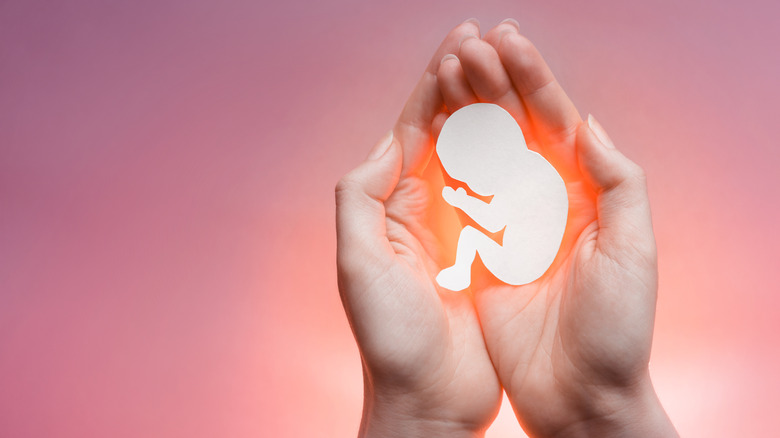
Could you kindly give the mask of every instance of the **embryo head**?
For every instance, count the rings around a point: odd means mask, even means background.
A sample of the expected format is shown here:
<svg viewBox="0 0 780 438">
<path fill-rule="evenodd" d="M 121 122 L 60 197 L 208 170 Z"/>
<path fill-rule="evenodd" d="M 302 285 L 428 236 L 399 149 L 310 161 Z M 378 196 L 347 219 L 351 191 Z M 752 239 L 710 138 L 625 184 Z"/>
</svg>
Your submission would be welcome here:
<svg viewBox="0 0 780 438">
<path fill-rule="evenodd" d="M 494 104 L 479 103 L 463 107 L 449 116 L 442 129 L 437 141 L 436 150 L 443 167 L 448 175 L 457 180 L 464 182 L 476 193 L 488 196 L 494 194 L 510 181 L 513 173 L 517 171 L 519 165 L 527 149 L 522 131 L 512 116 L 505 110 Z"/>
</svg>

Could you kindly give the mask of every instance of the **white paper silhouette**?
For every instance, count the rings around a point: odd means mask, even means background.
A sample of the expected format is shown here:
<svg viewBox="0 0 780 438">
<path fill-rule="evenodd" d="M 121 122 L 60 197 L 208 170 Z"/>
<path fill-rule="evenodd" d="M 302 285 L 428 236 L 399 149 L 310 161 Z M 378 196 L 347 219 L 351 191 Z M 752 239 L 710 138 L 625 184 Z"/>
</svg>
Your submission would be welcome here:
<svg viewBox="0 0 780 438">
<path fill-rule="evenodd" d="M 568 200 L 564 182 L 552 165 L 539 154 L 528 149 L 521 129 L 510 114 L 497 105 L 478 103 L 459 109 L 447 119 L 437 141 L 436 150 L 443 167 L 449 176 L 466 184 L 477 195 L 493 197 L 488 203 L 470 195 L 462 188 L 444 187 L 442 195 L 446 202 L 462 211 L 488 232 L 496 233 L 504 229 L 502 245 L 474 227 L 467 226 L 462 229 L 458 241 L 455 264 L 441 271 L 435 278 L 439 285 L 453 291 L 463 290 L 471 284 L 471 266 L 477 252 L 488 270 L 500 280 L 513 286 L 529 283 L 542 276 L 552 263 L 559 249 L 567 220 Z"/>
</svg>

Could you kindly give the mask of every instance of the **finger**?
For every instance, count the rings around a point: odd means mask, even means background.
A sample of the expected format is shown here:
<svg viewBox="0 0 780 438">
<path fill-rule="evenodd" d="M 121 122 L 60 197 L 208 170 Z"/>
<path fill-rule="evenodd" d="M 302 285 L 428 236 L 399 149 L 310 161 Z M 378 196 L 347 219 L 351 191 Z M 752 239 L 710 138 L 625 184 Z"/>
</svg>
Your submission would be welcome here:
<svg viewBox="0 0 780 438">
<path fill-rule="evenodd" d="M 437 78 L 442 96 L 449 113 L 452 113 L 465 106 L 478 102 L 477 96 L 471 88 L 466 77 L 460 62 L 456 55 L 452 54 L 448 54 L 442 60 L 437 73 Z"/>
<path fill-rule="evenodd" d="M 433 137 L 437 140 L 442 129 L 449 115 L 449 114 L 445 112 L 441 112 L 435 116 L 432 123 L 432 127 Z"/>
<path fill-rule="evenodd" d="M 391 131 L 376 145 L 365 161 L 344 176 L 336 186 L 337 254 L 340 268 L 349 269 L 366 262 L 380 263 L 382 258 L 393 253 L 386 236 L 386 227 L 384 202 L 393 191 L 397 183 L 401 165 L 401 150 Z"/>
<path fill-rule="evenodd" d="M 448 54 L 456 54 L 461 38 L 467 34 L 479 36 L 479 27 L 476 20 L 466 20 L 449 33 L 435 53 L 422 77 L 409 98 L 394 128 L 395 136 L 403 147 L 403 164 L 401 173 L 402 177 L 415 174 L 421 174 L 430 157 L 432 150 L 432 133 L 431 126 L 435 116 L 443 109 L 443 102 L 436 77 L 436 73 L 443 57 Z"/>
<path fill-rule="evenodd" d="M 508 32 L 519 33 L 520 31 L 520 24 L 515 20 L 510 18 L 504 20 L 485 34 L 483 40 L 489 43 L 495 48 L 497 48 L 501 38 L 503 34 Z"/>
<path fill-rule="evenodd" d="M 515 32 L 508 32 L 503 34 L 498 43 L 497 51 L 534 125 L 534 131 L 548 148 L 545 152 L 556 162 L 569 168 L 576 168 L 575 152 L 571 145 L 581 120 L 578 112 L 554 76 L 539 52 L 528 39 Z"/>
<path fill-rule="evenodd" d="M 654 263 L 656 251 L 644 171 L 615 148 L 603 129 L 593 117 L 589 115 L 587 123 L 582 123 L 577 132 L 576 148 L 582 173 L 597 192 L 598 231 L 597 248 L 615 260 L 624 260 L 629 256 L 638 255 Z"/>
<path fill-rule="evenodd" d="M 497 104 L 513 115 L 524 132 L 528 132 L 529 126 L 528 116 L 519 97 L 515 91 L 511 80 L 500 60 L 498 53 L 489 43 L 476 38 L 467 38 L 461 44 L 459 51 L 459 57 L 466 77 L 471 87 L 480 101 Z"/>
</svg>

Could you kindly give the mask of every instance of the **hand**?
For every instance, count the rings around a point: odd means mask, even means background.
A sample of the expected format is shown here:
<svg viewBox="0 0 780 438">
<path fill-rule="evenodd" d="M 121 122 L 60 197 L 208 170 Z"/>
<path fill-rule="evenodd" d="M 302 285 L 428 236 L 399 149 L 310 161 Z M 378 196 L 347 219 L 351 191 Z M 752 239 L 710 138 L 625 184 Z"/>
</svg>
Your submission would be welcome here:
<svg viewBox="0 0 780 438">
<path fill-rule="evenodd" d="M 445 201 L 452 206 L 457 208 L 461 208 L 462 201 L 468 197 L 467 193 L 464 188 L 459 188 L 456 190 L 449 186 L 445 186 L 442 191 L 442 196 Z"/>
<path fill-rule="evenodd" d="M 340 294 L 361 354 L 365 381 L 364 409 L 360 436 L 480 436 L 497 414 L 501 398 L 501 388 L 485 347 L 472 298 L 466 294 L 455 294 L 439 289 L 433 279 L 438 271 L 438 244 L 434 233 L 425 220 L 430 189 L 421 175 L 433 150 L 431 125 L 443 106 L 435 74 L 443 56 L 456 51 L 461 37 L 466 34 L 479 35 L 479 28 L 474 22 L 468 21 L 457 27 L 446 37 L 410 98 L 393 130 L 375 147 L 367 160 L 343 177 L 336 189 L 337 217 L 337 257 Z"/>
<path fill-rule="evenodd" d="M 480 38 L 464 39 L 456 56 L 448 56 L 437 71 L 443 97 L 450 112 L 477 101 L 496 103 L 512 113 L 525 133 L 529 148 L 543 154 L 559 172 L 566 183 L 570 203 L 567 227 L 559 254 L 550 269 L 536 282 L 517 287 L 497 283 L 484 269 L 473 277 L 472 288 L 487 347 L 500 379 L 525 430 L 533 436 L 677 436 L 655 394 L 648 373 L 657 287 L 656 250 L 643 171 L 619 152 L 593 117 L 584 123 L 534 46 L 519 34 L 517 23 L 504 22 Z"/>
</svg>

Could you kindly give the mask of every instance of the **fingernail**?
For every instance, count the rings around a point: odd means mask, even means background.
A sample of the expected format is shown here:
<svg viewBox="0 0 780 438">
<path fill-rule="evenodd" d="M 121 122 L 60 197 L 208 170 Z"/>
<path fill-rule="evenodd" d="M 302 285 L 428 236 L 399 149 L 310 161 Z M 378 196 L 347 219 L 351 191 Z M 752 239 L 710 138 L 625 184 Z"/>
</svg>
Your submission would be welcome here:
<svg viewBox="0 0 780 438">
<path fill-rule="evenodd" d="M 394 138 L 392 129 L 375 145 L 367 158 L 369 160 L 376 160 L 383 156 L 388 150 Z"/>
<path fill-rule="evenodd" d="M 478 28 L 480 25 L 480 23 L 478 19 L 473 17 L 464 21 L 463 23 L 472 23 L 476 25 Z"/>
<path fill-rule="evenodd" d="M 458 60 L 456 59 L 458 59 L 456 55 L 452 54 L 447 54 L 442 58 L 440 63 L 442 64 L 446 61 L 452 59 Z"/>
<path fill-rule="evenodd" d="M 470 34 L 467 34 L 462 36 L 459 42 L 459 49 L 466 40 L 474 38 L 478 38 L 474 35 Z"/>
<path fill-rule="evenodd" d="M 607 148 L 611 149 L 615 149 L 615 145 L 609 137 L 604 129 L 592 114 L 588 114 L 587 121 L 588 125 L 591 130 L 596 136 L 601 143 Z"/>
<path fill-rule="evenodd" d="M 508 18 L 499 23 L 500 24 L 509 24 L 513 26 L 517 29 L 518 33 L 520 30 L 520 25 L 518 21 L 514 19 L 510 18 Z"/>
</svg>

